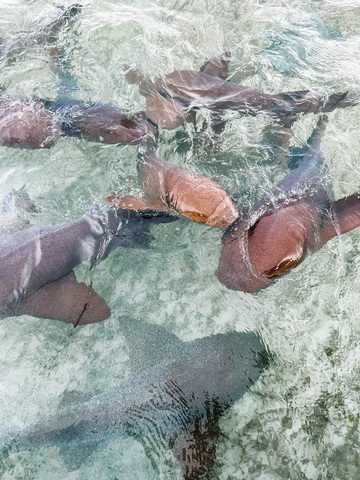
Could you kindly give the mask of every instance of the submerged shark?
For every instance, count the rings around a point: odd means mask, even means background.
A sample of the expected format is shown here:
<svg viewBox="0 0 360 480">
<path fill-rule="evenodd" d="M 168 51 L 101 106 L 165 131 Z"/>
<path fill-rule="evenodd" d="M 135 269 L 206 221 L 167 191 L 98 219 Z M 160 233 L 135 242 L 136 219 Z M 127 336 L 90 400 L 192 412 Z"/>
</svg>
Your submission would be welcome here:
<svg viewBox="0 0 360 480">
<path fill-rule="evenodd" d="M 140 211 L 150 209 L 168 211 L 174 210 L 180 214 L 195 221 L 215 227 L 226 227 L 232 224 L 237 217 L 237 210 L 231 199 L 220 186 L 208 178 L 178 166 L 156 156 L 151 150 L 144 153 L 139 153 L 137 169 L 139 177 L 142 183 L 145 195 L 131 195 L 123 197 L 113 194 L 107 196 L 107 201 L 116 207 Z"/>
<path fill-rule="evenodd" d="M 98 102 L 88 102 L 83 100 L 79 100 L 67 95 L 59 95 L 55 101 L 45 101 L 43 104 L 47 112 L 53 112 L 53 118 L 60 128 L 62 136 L 78 137 L 86 140 L 109 144 L 136 145 L 147 141 L 152 144 L 156 144 L 157 138 L 157 127 L 146 116 L 143 111 L 138 113 L 130 114 L 122 110 L 111 104 L 105 104 Z"/>
<path fill-rule="evenodd" d="M 60 76 L 59 94 L 55 100 L 25 99 L 15 98 L 4 93 L 0 93 L 0 145 L 15 148 L 37 149 L 53 147 L 61 136 L 71 136 L 108 144 L 125 144 L 136 145 L 145 141 L 156 145 L 157 128 L 146 116 L 143 112 L 131 114 L 122 110 L 111 104 L 106 104 L 81 100 L 72 97 L 73 90 L 79 90 L 75 79 L 64 69 L 65 61 L 58 45 L 59 35 L 63 27 L 73 22 L 73 18 L 81 11 L 81 5 L 73 4 L 68 7 L 64 6 L 52 7 L 50 11 L 46 10 L 42 17 L 32 25 L 28 31 L 15 33 L 0 44 L 0 60 L 9 62 L 14 59 L 21 58 L 32 45 L 51 46 L 49 64 L 54 73 Z"/>
<path fill-rule="evenodd" d="M 14 98 L 1 91 L 0 98 L 0 145 L 15 148 L 35 149 L 52 147 L 61 136 L 61 128 L 53 118 L 53 114 L 44 108 L 43 102 L 31 98 L 25 99 Z M 80 11 L 81 7 L 76 4 L 59 6 L 51 6 L 30 26 L 28 30 L 15 33 L 0 41 L 0 61 L 2 65 L 10 64 L 23 58 L 32 48 L 39 46 L 53 48 L 56 43 L 63 28 L 71 24 L 74 18 Z"/>
<path fill-rule="evenodd" d="M 62 29 L 71 23 L 73 18 L 80 12 L 82 8 L 80 4 L 66 2 L 62 5 L 49 6 L 44 11 L 27 30 L 22 31 L 11 34 L 0 40 L 0 58 L 3 63 L 12 63 L 19 60 L 28 52 L 30 48 L 42 45 L 51 47 L 58 41 L 59 35 Z"/>
<path fill-rule="evenodd" d="M 360 195 L 356 194 L 334 201 L 330 199 L 331 187 L 320 148 L 321 140 L 327 124 L 327 117 L 324 115 L 319 118 L 318 123 L 303 152 L 299 156 L 297 166 L 270 192 L 251 207 L 240 211 L 238 219 L 228 228 L 223 237 L 223 246 L 216 275 L 220 282 L 230 289 L 248 292 L 256 292 L 269 286 L 281 275 L 289 271 L 300 263 L 309 255 L 317 251 L 328 241 L 335 236 L 348 232 L 360 225 Z"/>
<path fill-rule="evenodd" d="M 149 229 L 150 224 L 168 222 L 176 219 L 166 214 L 144 213 L 118 209 L 108 211 L 101 215 L 88 215 L 53 226 L 34 226 L 23 229 L 26 225 L 18 223 L 14 216 L 15 233 L 11 227 L 11 212 L 2 212 L 8 221 L 0 239 L 0 318 L 23 315 L 59 320 L 77 325 L 101 321 L 109 317 L 110 310 L 104 299 L 93 290 L 92 286 L 77 282 L 73 269 L 82 262 L 90 261 L 92 266 L 107 257 L 111 250 L 119 246 L 132 247 L 148 247 L 151 240 Z"/>
<path fill-rule="evenodd" d="M 330 95 L 323 95 L 307 91 L 284 92 L 277 94 L 268 94 L 247 86 L 239 85 L 227 80 L 229 59 L 229 54 L 225 53 L 209 61 L 202 67 L 200 72 L 189 70 L 175 71 L 169 74 L 156 77 L 153 82 L 140 68 L 131 68 L 125 64 L 125 77 L 129 84 L 137 84 L 139 88 L 139 93 L 146 98 L 146 115 L 160 127 L 167 129 L 173 129 L 178 127 L 186 121 L 194 121 L 194 107 L 205 107 L 215 114 L 227 109 L 240 111 L 242 115 L 256 115 L 262 112 L 270 115 L 285 125 L 291 125 L 299 113 L 326 113 L 335 109 L 356 105 L 359 101 L 355 93 L 346 92 L 337 92 Z M 220 131 L 223 127 L 221 120 L 219 125 L 214 127 Z"/>
<path fill-rule="evenodd" d="M 219 430 L 218 420 L 229 407 L 247 392 L 251 384 L 256 381 L 268 364 L 269 358 L 261 339 L 256 333 L 232 332 L 210 336 L 185 343 L 162 328 L 128 318 L 119 318 L 120 331 L 125 337 L 133 373 L 128 379 L 112 389 L 79 403 L 62 408 L 54 415 L 26 428 L 22 432 L 8 434 L 2 450 L 4 458 L 10 453 L 57 446 L 70 469 L 76 468 L 96 447 L 99 442 L 106 440 L 113 435 L 129 435 L 151 446 L 145 450 L 147 455 L 160 455 L 164 448 L 170 448 L 180 463 L 184 479 L 211 479 L 216 453 L 216 447 Z"/>
</svg>

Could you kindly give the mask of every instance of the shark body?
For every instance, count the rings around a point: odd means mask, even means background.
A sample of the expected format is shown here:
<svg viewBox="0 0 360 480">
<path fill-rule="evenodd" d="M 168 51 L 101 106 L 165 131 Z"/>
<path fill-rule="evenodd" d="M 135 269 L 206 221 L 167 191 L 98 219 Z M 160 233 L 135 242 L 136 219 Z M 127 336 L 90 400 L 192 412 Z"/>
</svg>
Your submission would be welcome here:
<svg viewBox="0 0 360 480">
<path fill-rule="evenodd" d="M 230 289 L 248 292 L 256 292 L 269 286 L 281 275 L 288 272 L 300 263 L 308 256 L 319 250 L 325 243 L 335 236 L 345 233 L 360 225 L 360 199 L 358 193 L 333 202 L 331 198 L 331 187 L 320 146 L 327 122 L 326 116 L 321 116 L 316 127 L 305 148 L 296 167 L 272 190 L 251 207 L 240 211 L 238 219 L 226 231 L 222 240 L 223 246 L 216 275 L 220 282 Z"/>
<path fill-rule="evenodd" d="M 107 392 L 98 394 L 86 401 L 64 408 L 53 416 L 30 426 L 14 437 L 8 449 L 20 451 L 56 445 L 65 456 L 70 451 L 70 459 L 78 465 L 79 456 L 90 453 L 98 443 L 114 435 L 128 435 L 151 444 L 152 455 L 160 455 L 163 448 L 171 448 L 181 467 L 185 479 L 211 478 L 216 452 L 216 445 L 219 432 L 218 420 L 229 407 L 247 392 L 252 383 L 256 381 L 268 363 L 267 353 L 259 336 L 254 333 L 232 332 L 207 337 L 184 343 L 163 328 L 126 318 L 119 318 L 121 332 L 127 341 L 133 373 L 127 380 Z"/>
<path fill-rule="evenodd" d="M 3 237 L 1 242 L 0 263 L 0 318 L 25 314 L 37 317 L 65 321 L 75 325 L 100 321 L 106 319 L 110 314 L 110 310 L 105 301 L 93 290 L 92 286 L 77 282 L 73 269 L 82 262 L 91 261 L 92 265 L 108 256 L 110 251 L 118 246 L 135 247 L 148 247 L 151 240 L 148 224 L 172 220 L 168 215 L 152 218 L 152 215 L 118 209 L 105 212 L 102 216 L 87 214 L 79 218 L 52 226 L 33 226 Z"/>
</svg>

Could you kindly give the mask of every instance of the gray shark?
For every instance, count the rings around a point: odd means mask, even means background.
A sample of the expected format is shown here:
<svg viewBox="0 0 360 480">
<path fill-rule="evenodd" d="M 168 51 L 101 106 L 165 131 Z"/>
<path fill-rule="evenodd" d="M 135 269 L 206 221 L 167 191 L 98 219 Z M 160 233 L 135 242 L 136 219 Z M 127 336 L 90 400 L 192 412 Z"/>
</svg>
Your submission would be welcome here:
<svg viewBox="0 0 360 480">
<path fill-rule="evenodd" d="M 159 223 L 176 219 L 167 215 L 145 214 L 118 209 L 108 211 L 101 215 L 86 214 L 80 218 L 72 220 L 53 226 L 32 226 L 3 237 L 0 246 L 0 318 L 25 314 L 36 317 L 59 320 L 77 325 L 96 322 L 106 319 L 110 314 L 110 310 L 105 301 L 93 290 L 92 286 L 77 282 L 73 269 L 82 262 L 90 261 L 92 266 L 107 256 L 111 250 L 119 246 L 132 247 L 148 247 L 151 240 L 149 229 L 150 223 Z"/>
<path fill-rule="evenodd" d="M 229 407 L 247 392 L 251 384 L 257 380 L 268 363 L 269 357 L 263 344 L 256 333 L 234 332 L 215 335 L 184 343 L 163 328 L 126 318 L 119 318 L 120 333 L 125 336 L 133 372 L 128 379 L 112 389 L 79 403 L 62 408 L 58 413 L 26 428 L 18 434 L 10 433 L 3 449 L 4 459 L 8 453 L 57 446 L 69 468 L 78 467 L 80 462 L 95 449 L 97 444 L 114 435 L 128 435 L 144 443 L 146 453 L 152 460 L 167 448 L 171 448 L 180 465 L 185 479 L 211 479 L 216 452 L 216 447 L 219 430 L 218 420 Z"/>
<path fill-rule="evenodd" d="M 81 11 L 81 4 L 65 4 L 62 5 L 50 6 L 41 14 L 27 30 L 17 32 L 6 37 L 0 41 L 0 57 L 3 63 L 11 64 L 20 59 L 28 52 L 30 48 L 44 45 L 53 46 L 58 40 L 59 34 L 64 27 L 72 22 L 72 19 Z"/>
</svg>

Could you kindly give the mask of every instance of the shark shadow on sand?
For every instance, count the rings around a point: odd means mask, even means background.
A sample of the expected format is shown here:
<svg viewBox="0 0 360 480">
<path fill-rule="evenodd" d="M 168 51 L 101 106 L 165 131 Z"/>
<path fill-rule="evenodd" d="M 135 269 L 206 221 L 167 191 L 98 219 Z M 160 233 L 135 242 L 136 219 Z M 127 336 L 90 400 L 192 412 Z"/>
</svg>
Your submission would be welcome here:
<svg viewBox="0 0 360 480">
<path fill-rule="evenodd" d="M 154 464 L 165 449 L 170 448 L 180 464 L 185 479 L 211 479 L 214 465 L 219 428 L 218 420 L 230 406 L 247 392 L 252 383 L 256 381 L 268 364 L 270 356 L 258 335 L 254 333 L 236 332 L 215 335 L 188 342 L 183 342 L 163 328 L 127 318 L 119 318 L 120 331 L 126 339 L 133 373 L 129 379 L 108 391 L 76 404 L 62 408 L 54 415 L 26 428 L 18 433 L 12 432 L 5 437 L 2 452 L 4 463 L 9 455 L 22 455 L 16 452 L 56 446 L 69 469 L 76 469 L 96 448 L 99 443 L 108 439 L 112 436 L 127 435 L 139 440 L 145 448 L 147 455 Z"/>
</svg>

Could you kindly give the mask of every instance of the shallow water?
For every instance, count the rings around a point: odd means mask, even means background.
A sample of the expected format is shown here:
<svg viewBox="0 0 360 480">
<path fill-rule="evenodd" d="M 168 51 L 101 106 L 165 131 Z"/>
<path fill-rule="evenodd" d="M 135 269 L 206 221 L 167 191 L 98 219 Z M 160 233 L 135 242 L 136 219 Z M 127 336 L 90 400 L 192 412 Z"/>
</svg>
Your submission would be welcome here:
<svg viewBox="0 0 360 480">
<path fill-rule="evenodd" d="M 90 283 L 106 299 L 113 313 L 105 322 L 76 329 L 60 322 L 25 317 L 4 319 L 0 325 L 0 438 L 13 425 L 20 429 L 57 410 L 65 391 L 79 391 L 85 394 L 98 393 L 125 380 L 129 376 L 128 351 L 119 323 L 119 315 L 126 315 L 162 326 L 186 342 L 220 332 L 250 330 L 258 331 L 275 357 L 269 369 L 243 398 L 223 416 L 214 477 L 222 480 L 353 479 L 360 477 L 359 386 L 360 358 L 359 296 L 360 284 L 359 229 L 330 241 L 325 247 L 267 290 L 254 294 L 228 291 L 214 276 L 221 248 L 221 230 L 183 220 L 153 228 L 154 242 L 149 250 L 119 249 L 90 272 L 86 263 L 75 270 L 78 278 Z M 122 64 L 139 65 L 152 76 L 178 69 L 199 69 L 204 61 L 224 51 L 232 52 L 232 81 L 249 85 L 270 93 L 307 89 L 324 92 L 360 90 L 360 7 L 357 0 L 284 1 L 279 0 L 207 1 L 91 1 L 83 8 L 72 34 L 59 38 L 69 57 L 69 68 L 80 88 L 77 97 L 111 103 L 134 112 L 144 108 L 144 101 L 135 87 L 126 84 L 122 71 Z M 136 172 L 136 147 L 103 145 L 64 137 L 51 150 L 36 151 L 0 148 L 0 197 L 23 184 L 41 212 L 30 216 L 33 224 L 51 224 L 78 217 L 97 204 L 104 206 L 104 196 L 116 189 L 125 194 L 141 191 Z M 272 158 L 263 139 L 263 131 L 272 121 L 267 117 L 246 118 L 233 113 L 215 150 L 206 134 L 199 135 L 189 126 L 160 134 L 159 156 L 215 179 L 240 205 L 251 204 L 285 175 L 285 166 Z M 181 478 L 180 469 L 169 452 L 153 462 L 140 442 L 128 437 L 106 439 L 77 470 L 69 471 L 55 448 L 16 454 L 0 461 L 2 479 L 136 479 Z M 360 106 L 331 112 L 322 148 L 337 199 L 359 190 Z M 33 46 L 20 61 L 0 68 L 0 84 L 12 95 L 55 98 L 58 80 L 48 65 L 48 55 L 41 46 Z M 2 0 L 0 10 L 0 37 L 26 28 L 51 3 L 46 1 Z M 316 115 L 301 116 L 295 127 L 297 146 L 305 142 L 316 121 Z"/>
</svg>

